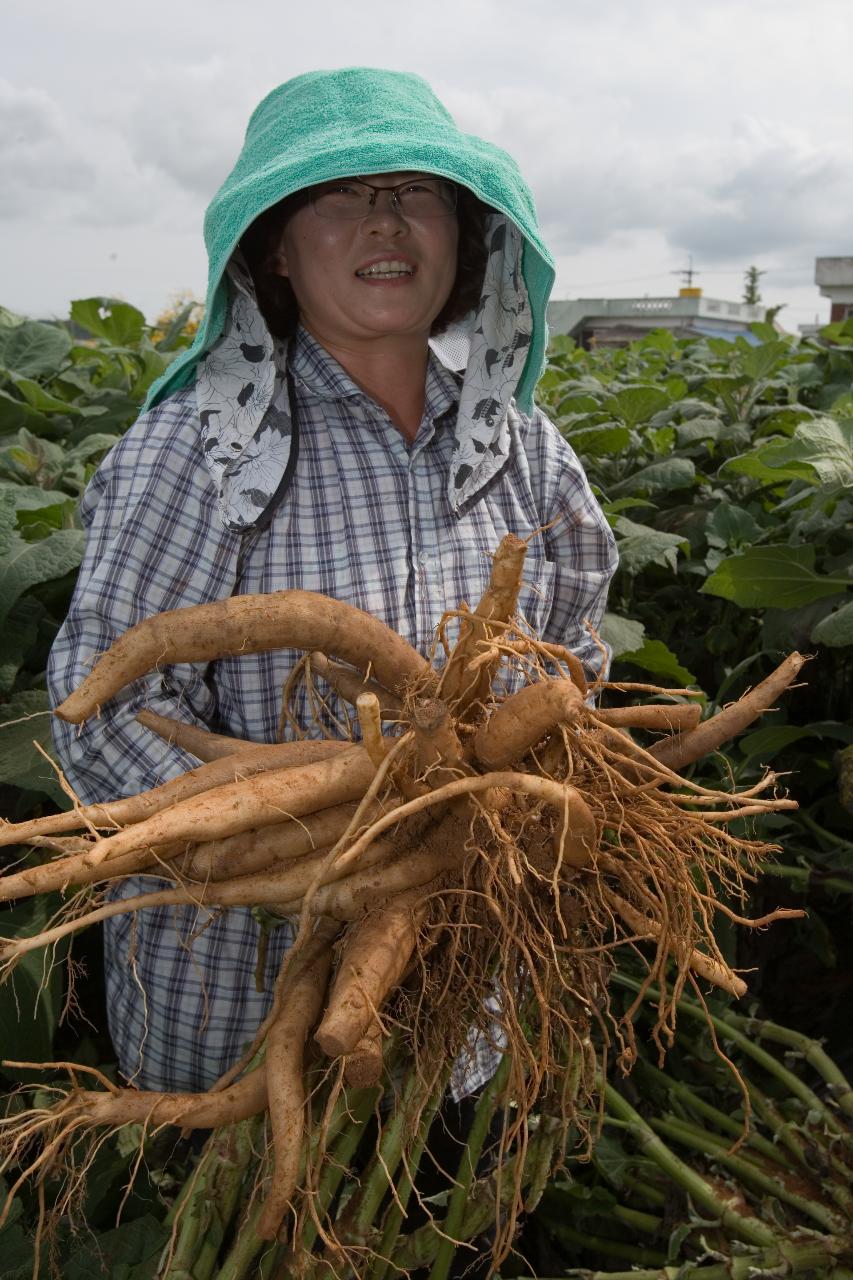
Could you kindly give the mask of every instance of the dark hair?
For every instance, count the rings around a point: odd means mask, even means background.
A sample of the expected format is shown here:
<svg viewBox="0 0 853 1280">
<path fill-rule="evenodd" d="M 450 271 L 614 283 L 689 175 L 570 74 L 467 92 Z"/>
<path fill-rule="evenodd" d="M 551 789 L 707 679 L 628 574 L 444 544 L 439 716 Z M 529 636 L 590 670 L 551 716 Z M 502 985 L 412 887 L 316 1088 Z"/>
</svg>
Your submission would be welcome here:
<svg viewBox="0 0 853 1280">
<path fill-rule="evenodd" d="M 278 247 L 282 230 L 289 219 L 310 201 L 309 189 L 288 196 L 259 215 L 243 234 L 239 244 L 254 281 L 259 307 L 273 336 L 279 339 L 291 337 L 295 333 L 299 318 L 298 305 L 289 280 L 270 269 L 270 258 Z M 432 334 L 437 335 L 476 307 L 479 301 L 487 258 L 485 239 L 485 218 L 491 210 L 466 188 L 459 186 L 457 212 L 459 231 L 456 277 L 448 300 L 432 325 Z"/>
</svg>

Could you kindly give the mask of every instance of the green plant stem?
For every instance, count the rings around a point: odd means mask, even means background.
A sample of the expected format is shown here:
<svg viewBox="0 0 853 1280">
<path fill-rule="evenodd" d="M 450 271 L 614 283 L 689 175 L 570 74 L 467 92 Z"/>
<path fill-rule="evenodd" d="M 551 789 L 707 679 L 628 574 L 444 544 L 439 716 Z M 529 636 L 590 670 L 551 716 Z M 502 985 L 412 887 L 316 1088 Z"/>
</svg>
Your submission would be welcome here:
<svg viewBox="0 0 853 1280">
<path fill-rule="evenodd" d="M 655 1235 L 660 1231 L 663 1220 L 660 1216 L 616 1203 L 601 1211 L 601 1216 L 615 1219 L 636 1230 Z M 539 1215 L 549 1227 L 555 1221 L 562 1226 L 566 1216 L 565 1206 L 558 1186 L 546 1198 L 544 1205 L 539 1211 Z"/>
<path fill-rule="evenodd" d="M 769 1099 L 751 1082 L 747 1082 L 754 1109 L 763 1121 L 775 1134 L 779 1147 L 784 1146 L 811 1175 L 816 1176 L 841 1209 L 853 1222 L 853 1188 L 851 1184 L 851 1167 L 811 1135 L 804 1135 L 797 1125 L 785 1119 L 774 1103 Z M 826 1173 L 830 1168 L 838 1174 L 839 1178 L 827 1178 Z"/>
<path fill-rule="evenodd" d="M 209 1138 L 190 1183 L 190 1190 L 182 1201 L 179 1215 L 173 1218 L 175 1230 L 174 1246 L 165 1269 L 160 1272 L 161 1280 L 208 1280 L 213 1275 L 218 1254 L 233 1216 L 237 1209 L 245 1177 L 255 1149 L 254 1143 L 262 1122 L 258 1116 L 215 1131 Z"/>
<path fill-rule="evenodd" d="M 349 1172 L 350 1164 L 363 1137 L 367 1121 L 374 1111 L 382 1090 L 376 1088 L 348 1091 L 345 1105 L 347 1121 L 332 1149 L 328 1163 L 321 1176 L 316 1194 L 316 1215 L 321 1218 L 326 1214 L 342 1180 Z M 307 1256 L 311 1252 L 317 1237 L 317 1226 L 312 1216 L 305 1221 L 298 1239 L 294 1239 L 292 1250 L 285 1258 L 282 1266 L 276 1274 L 277 1280 L 290 1280 L 294 1274 L 293 1255 L 298 1251 Z M 319 1276 L 329 1276 L 328 1264 L 318 1259 Z"/>
<path fill-rule="evenodd" d="M 424 1085 L 416 1071 L 410 1070 L 400 1099 L 392 1116 L 385 1121 L 377 1152 L 361 1177 L 361 1187 L 348 1204 L 345 1216 L 347 1242 L 364 1243 L 375 1229 L 377 1216 L 382 1202 L 394 1181 L 402 1155 L 405 1136 L 412 1123 L 413 1117 L 431 1104 L 439 1105 L 444 1088 L 444 1077 L 438 1082 L 434 1081 L 431 1091 L 424 1098 Z"/>
<path fill-rule="evenodd" d="M 426 1145 L 430 1129 L 441 1102 L 446 1084 L 446 1078 L 442 1076 L 441 1087 L 437 1089 L 423 1113 L 418 1137 L 413 1146 L 399 1182 L 396 1187 L 396 1194 L 388 1209 L 381 1238 L 377 1250 L 377 1255 L 364 1280 L 384 1280 L 392 1264 L 391 1254 L 405 1217 L 414 1182 Z"/>
<path fill-rule="evenodd" d="M 791 1190 L 781 1178 L 766 1173 L 750 1160 L 728 1154 L 726 1144 L 718 1139 L 684 1122 L 669 1118 L 657 1118 L 649 1121 L 653 1130 L 708 1157 L 734 1174 L 746 1185 L 775 1197 L 816 1222 L 831 1233 L 845 1230 L 847 1223 L 835 1211 L 818 1202 Z"/>
<path fill-rule="evenodd" d="M 435 1259 L 442 1239 L 434 1223 L 428 1222 L 409 1235 L 400 1238 L 394 1257 L 394 1274 L 412 1271 L 430 1264 Z M 494 1173 L 480 1181 L 469 1196 L 457 1238 L 461 1241 L 470 1241 L 482 1233 L 495 1218 L 496 1206 L 496 1178 Z M 514 1156 L 502 1166 L 499 1199 L 501 1205 L 508 1203 L 514 1195 L 515 1173 L 518 1163 L 518 1156 Z M 539 1141 L 551 1141 L 549 1136 L 532 1140 L 525 1155 L 522 1178 L 525 1183 L 540 1157 Z"/>
<path fill-rule="evenodd" d="M 633 1192 L 655 1207 L 664 1208 L 666 1205 L 667 1197 L 665 1192 L 635 1175 L 625 1174 L 619 1184 L 618 1189 L 628 1192 Z"/>
<path fill-rule="evenodd" d="M 753 1036 L 786 1046 L 801 1055 L 826 1081 L 834 1100 L 846 1115 L 853 1119 L 853 1087 L 837 1065 L 826 1052 L 820 1042 L 792 1029 L 784 1027 L 771 1021 L 752 1018 L 730 1011 L 726 1020 L 739 1029 L 748 1037 Z"/>
<path fill-rule="evenodd" d="M 617 1203 L 610 1211 L 616 1218 L 627 1226 L 651 1234 L 655 1234 L 660 1231 L 663 1221 L 661 1217 Z"/>
<path fill-rule="evenodd" d="M 538 1138 L 539 1155 L 530 1170 L 530 1179 L 524 1199 L 524 1211 L 529 1214 L 535 1210 L 545 1191 L 547 1183 L 552 1171 L 554 1151 L 563 1130 L 562 1123 L 552 1116 L 542 1113 L 539 1117 Z"/>
<path fill-rule="evenodd" d="M 776 1242 L 775 1233 L 764 1223 L 755 1217 L 743 1215 L 726 1203 L 704 1178 L 672 1152 L 654 1131 L 617 1091 L 612 1085 L 604 1084 L 605 1104 L 610 1111 L 630 1122 L 632 1137 L 644 1154 L 654 1161 L 675 1183 L 681 1187 L 704 1209 L 709 1212 L 740 1239 L 757 1246 L 773 1246 Z"/>
<path fill-rule="evenodd" d="M 246 1218 L 238 1228 L 232 1245 L 222 1265 L 216 1275 L 216 1280 L 245 1280 L 252 1275 L 251 1268 L 256 1265 L 259 1272 L 269 1263 L 266 1254 L 259 1256 L 265 1248 L 268 1253 L 275 1255 L 281 1247 L 261 1239 L 256 1232 L 257 1221 L 263 1209 L 263 1198 L 258 1194 L 249 1208 Z"/>
<path fill-rule="evenodd" d="M 652 1064 L 640 1059 L 637 1065 L 641 1070 L 659 1080 L 669 1094 L 683 1102 L 687 1107 L 710 1121 L 735 1138 L 741 1137 L 744 1132 L 744 1125 L 705 1101 L 685 1082 L 670 1077 Z M 778 1147 L 761 1135 L 747 1129 L 746 1143 L 774 1162 L 783 1163 Z"/>
<path fill-rule="evenodd" d="M 633 1244 L 587 1234 L 572 1227 L 566 1223 L 550 1219 L 546 1221 L 548 1230 L 558 1238 L 561 1243 L 575 1249 L 593 1252 L 604 1256 L 628 1261 L 636 1265 L 642 1265 L 662 1267 L 666 1261 L 666 1255 L 658 1250 L 654 1250 Z"/>
<path fill-rule="evenodd" d="M 262 1277 L 268 1275 L 285 1252 L 285 1246 L 270 1243 L 257 1235 L 256 1230 L 257 1221 L 263 1209 L 264 1199 L 259 1189 L 249 1207 L 244 1221 L 236 1233 L 230 1249 L 220 1269 L 216 1275 L 216 1280 L 243 1280 L 251 1275 L 253 1280 L 255 1276 L 251 1269 L 257 1257 L 258 1275 Z M 333 1109 L 325 1130 L 325 1141 L 333 1145 L 348 1116 L 345 1096 L 340 1096 Z M 320 1130 L 315 1127 L 311 1132 L 308 1149 L 312 1158 L 316 1155 L 320 1140 Z M 300 1181 L 305 1177 L 306 1157 L 304 1147 L 300 1164 Z M 267 1174 L 271 1163 L 269 1149 L 263 1159 Z M 263 1176 L 256 1179 L 258 1188 L 263 1184 Z"/>
<path fill-rule="evenodd" d="M 485 1088 L 477 1103 L 474 1120 L 468 1137 L 467 1146 L 456 1174 L 456 1182 L 450 1197 L 442 1228 L 443 1234 L 430 1273 L 429 1280 L 447 1280 L 448 1271 L 456 1247 L 473 1178 L 498 1100 L 506 1086 L 512 1064 L 511 1055 L 505 1054 L 494 1076 Z"/>
<path fill-rule="evenodd" d="M 791 1094 L 804 1102 L 809 1109 L 815 1111 L 835 1134 L 850 1140 L 841 1127 L 837 1117 L 811 1089 L 794 1073 L 786 1068 L 772 1055 L 751 1040 L 736 1024 L 743 1021 L 748 1027 L 751 1035 L 770 1037 L 766 1028 L 776 1025 L 745 1018 L 730 1012 L 723 1018 L 704 1009 L 685 998 L 678 1000 L 678 1012 L 706 1024 L 709 1020 L 720 1034 L 735 1044 L 745 1053 L 777 1078 Z M 640 989 L 640 983 L 624 974 L 616 972 L 611 981 L 637 993 Z M 821 1047 L 798 1033 L 790 1031 L 789 1035 L 797 1041 L 805 1058 L 805 1046 Z M 657 988 L 649 987 L 645 994 L 646 1001 L 655 1001 L 659 996 Z M 840 1076 L 849 1091 L 850 1087 L 845 1078 Z M 827 1062 L 832 1061 L 820 1050 Z M 833 1062 L 834 1072 L 841 1075 Z"/>
</svg>

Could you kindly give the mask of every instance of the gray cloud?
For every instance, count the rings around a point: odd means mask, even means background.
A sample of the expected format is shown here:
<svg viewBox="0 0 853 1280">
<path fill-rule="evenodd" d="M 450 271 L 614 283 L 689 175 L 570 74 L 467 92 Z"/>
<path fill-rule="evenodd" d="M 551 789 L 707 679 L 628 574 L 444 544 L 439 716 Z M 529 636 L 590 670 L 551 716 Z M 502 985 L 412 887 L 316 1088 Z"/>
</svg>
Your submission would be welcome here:
<svg viewBox="0 0 853 1280">
<path fill-rule="evenodd" d="M 197 199 L 207 201 L 226 176 L 238 154 L 248 116 L 256 102 L 241 79 L 235 82 L 230 66 L 221 58 L 215 57 L 202 62 L 161 63 L 142 68 L 121 113 L 121 131 L 135 163 L 165 177 Z"/>
<path fill-rule="evenodd" d="M 70 195 L 76 200 L 84 194 L 92 182 L 94 169 L 68 127 L 58 104 L 45 92 L 30 88 L 20 89 L 0 79 L 0 162 L 3 172 L 3 181 L 0 185 L 0 216 L 7 218 L 27 216 L 63 194 Z"/>
</svg>

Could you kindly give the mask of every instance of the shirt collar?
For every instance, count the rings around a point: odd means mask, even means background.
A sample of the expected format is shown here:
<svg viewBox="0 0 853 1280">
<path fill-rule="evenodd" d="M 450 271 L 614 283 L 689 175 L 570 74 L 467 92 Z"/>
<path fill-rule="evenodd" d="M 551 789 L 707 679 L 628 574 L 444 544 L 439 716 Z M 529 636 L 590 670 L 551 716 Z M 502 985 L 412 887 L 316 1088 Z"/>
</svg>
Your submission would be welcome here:
<svg viewBox="0 0 853 1280">
<path fill-rule="evenodd" d="M 300 325 L 287 347 L 287 360 L 295 380 L 313 394 L 321 398 L 337 400 L 354 397 L 365 397 L 364 393 L 328 351 Z"/>
<path fill-rule="evenodd" d="M 301 326 L 287 347 L 287 359 L 295 380 L 312 394 L 323 399 L 369 398 L 328 351 Z M 460 379 L 439 360 L 431 350 L 428 364 L 425 391 L 425 416 L 433 422 L 457 409 L 460 392 Z"/>
</svg>

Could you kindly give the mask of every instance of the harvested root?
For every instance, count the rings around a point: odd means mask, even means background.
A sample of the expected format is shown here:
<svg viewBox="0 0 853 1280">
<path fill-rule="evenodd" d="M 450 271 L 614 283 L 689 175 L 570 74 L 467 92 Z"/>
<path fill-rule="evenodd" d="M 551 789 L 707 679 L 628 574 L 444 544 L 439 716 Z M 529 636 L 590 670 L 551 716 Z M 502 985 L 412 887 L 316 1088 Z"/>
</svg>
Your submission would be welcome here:
<svg viewBox="0 0 853 1280">
<path fill-rule="evenodd" d="M 391 744 L 389 739 L 383 737 L 381 729 L 381 717 L 379 700 L 374 692 L 363 692 L 358 696 L 357 707 L 358 717 L 363 743 L 374 765 L 378 769 L 382 764 Z"/>
<path fill-rule="evenodd" d="M 296 820 L 292 819 L 264 828 L 253 829 L 220 839 L 196 844 L 176 868 L 182 877 L 204 883 L 253 874 L 333 845 L 345 832 L 356 812 L 355 802 L 349 802 L 322 809 Z"/>
<path fill-rule="evenodd" d="M 118 639 L 96 664 L 84 681 L 54 712 L 70 723 L 82 723 L 127 685 L 154 668 L 187 662 L 201 663 L 279 648 L 294 648 L 339 656 L 364 673 L 372 670 L 382 685 L 399 696 L 411 683 L 430 683 L 433 675 L 424 659 L 394 632 L 377 619 L 352 606 L 312 592 L 295 590 L 261 595 L 237 595 L 215 603 L 164 612 L 142 621 Z"/>
<path fill-rule="evenodd" d="M 687 963 L 692 970 L 718 987 L 739 998 L 745 995 L 748 989 L 747 984 L 732 973 L 724 963 L 696 950 L 689 952 Z M 639 937 L 659 939 L 663 931 L 660 922 L 644 915 L 619 895 L 609 890 L 605 890 L 605 899 Z"/>
<path fill-rule="evenodd" d="M 27 843 L 32 836 L 87 828 L 116 829 L 139 823 L 186 800 L 230 783 L 250 778 L 274 770 L 290 767 L 294 763 L 291 747 L 303 744 L 257 744 L 225 757 L 217 758 L 141 794 L 102 804 L 94 804 L 16 824 L 4 823 L 0 828 L 0 845 Z M 323 760 L 329 756 L 339 757 L 339 751 L 320 751 L 315 759 Z"/>
<path fill-rule="evenodd" d="M 525 1171 L 530 1113 L 547 1097 L 559 1120 L 546 1150 L 559 1160 L 569 1133 L 589 1138 L 599 1058 L 614 1054 L 627 1070 L 636 1054 L 633 1021 L 610 1007 L 608 982 L 626 947 L 660 989 L 652 1038 L 663 1054 L 673 1038 L 678 995 L 697 975 L 738 997 L 746 990 L 713 941 L 715 915 L 756 927 L 791 912 L 752 922 L 735 911 L 771 845 L 732 833 L 730 824 L 792 805 L 776 795 L 773 774 L 743 792 L 703 786 L 676 771 L 750 724 L 792 682 L 804 660 L 795 654 L 747 697 L 700 725 L 698 707 L 659 699 L 691 692 L 622 685 L 621 692 L 651 694 L 655 703 L 598 710 L 588 705 L 585 675 L 573 654 L 526 634 L 514 618 L 525 544 L 510 537 L 496 553 L 492 583 L 474 612 L 459 609 L 460 637 L 439 678 L 406 643 L 357 611 L 302 592 L 243 598 L 151 619 L 119 641 L 59 713 L 78 721 L 156 662 L 196 661 L 281 644 L 310 652 L 288 684 L 288 698 L 314 671 L 357 704 L 365 745 L 308 741 L 272 747 L 246 746 L 187 775 L 207 779 L 208 789 L 186 797 L 172 782 L 145 797 L 79 810 L 72 820 L 96 837 L 47 864 L 0 877 L 0 897 L 106 882 L 142 869 L 175 881 L 163 890 L 111 902 L 78 893 L 38 936 L 5 940 L 0 956 L 9 971 L 17 958 L 109 916 L 173 903 L 215 908 L 262 905 L 298 920 L 297 936 L 279 971 L 272 1008 L 251 1046 L 210 1093 L 198 1097 L 72 1090 L 54 1106 L 0 1124 L 0 1158 L 30 1160 L 21 1178 L 54 1176 L 78 1134 L 114 1124 L 127 1094 L 141 1123 L 185 1126 L 243 1114 L 265 1080 L 276 1167 L 265 1202 L 252 1219 L 262 1238 L 274 1240 L 292 1223 L 286 1274 L 326 1266 L 340 1274 L 360 1274 L 377 1241 L 389 1259 L 405 1209 L 404 1196 L 388 1211 L 380 1234 L 374 1220 L 387 1198 L 386 1169 L 417 1157 L 439 1097 L 416 1093 L 444 1079 L 473 1041 L 504 1053 L 499 1082 L 485 1092 L 490 1107 L 503 1107 L 502 1167 Z M 346 1198 L 346 1211 L 332 1224 L 336 1190 L 359 1140 L 345 1116 L 367 1114 L 341 1088 L 371 1089 L 383 1079 L 383 1058 L 410 1066 L 404 1107 L 379 1119 L 374 1171 Z M 508 1251 L 524 1197 L 522 1183 L 509 1180 L 497 1192 L 503 1213 L 494 1248 L 495 1268 Z M 237 770 L 275 749 L 276 768 L 213 785 L 214 769 Z M 348 925 L 331 994 L 326 998 L 331 939 L 342 923 Z M 180 745 L 212 754 L 225 744 L 193 729 Z M 333 1060 L 304 1062 L 306 1040 L 318 1022 L 316 1042 Z M 649 749 L 637 744 L 628 728 L 668 734 Z M 167 736 L 185 732 L 142 712 L 143 723 Z M 282 712 L 297 733 L 318 731 L 319 724 L 299 724 L 288 702 Z M 382 737 L 380 720 L 392 708 L 399 737 Z M 66 826 L 30 826 L 27 835 L 43 839 Z M 265 1054 L 263 1072 L 239 1077 L 258 1053 Z M 92 828 L 122 821 L 123 829 L 99 838 Z M 46 1140 L 42 1153 L 24 1157 L 38 1134 Z M 315 654 L 336 654 L 362 674 Z"/>
<path fill-rule="evenodd" d="M 717 714 L 694 729 L 653 745 L 649 751 L 659 762 L 674 770 L 682 769 L 716 750 L 725 742 L 737 736 L 763 713 L 771 708 L 796 677 L 807 659 L 796 652 L 791 654 L 761 683 Z"/>
<path fill-rule="evenodd" d="M 414 732 L 417 776 L 424 778 L 426 785 L 433 790 L 473 771 L 466 763 L 461 743 L 454 727 L 448 705 L 441 699 L 424 699 L 417 702 L 412 713 L 412 723 Z"/>
<path fill-rule="evenodd" d="M 136 715 L 137 721 L 154 732 L 165 741 L 186 751 L 203 761 L 208 762 L 266 745 L 270 747 L 281 766 L 306 764 L 321 760 L 347 749 L 347 742 L 320 739 L 286 743 L 262 744 L 245 739 L 214 733 L 199 726 L 190 724 L 144 709 Z"/>
<path fill-rule="evenodd" d="M 638 706 L 599 708 L 594 712 L 594 719 L 603 724 L 624 728 L 644 729 L 668 733 L 683 733 L 698 726 L 701 715 L 701 707 L 697 704 L 649 704 Z"/>
<path fill-rule="evenodd" d="M 351 1054 L 369 1031 L 388 994 L 397 984 L 409 966 L 416 946 L 419 927 L 426 910 L 424 895 L 418 888 L 399 894 L 351 927 L 345 938 L 336 975 L 321 1023 L 315 1035 L 316 1042 L 327 1056 Z"/>
<path fill-rule="evenodd" d="M 478 733 L 474 741 L 474 751 L 479 762 L 488 769 L 501 769 L 526 755 L 528 751 L 560 725 L 575 723 L 582 714 L 585 706 L 582 694 L 576 686 L 566 681 L 553 680 L 530 684 L 505 700 Z"/>
<path fill-rule="evenodd" d="M 352 1052 L 346 1056 L 344 1066 L 344 1077 L 347 1084 L 358 1089 L 370 1088 L 380 1083 L 383 1071 L 383 1032 L 379 1020 L 375 1019 L 367 1031 L 358 1042 Z"/>
<path fill-rule="evenodd" d="M 327 805 L 344 803 L 362 796 L 374 774 L 374 767 L 363 748 L 355 747 L 329 760 L 297 768 L 268 771 L 258 776 L 221 786 L 177 803 L 170 808 L 96 843 L 91 854 L 95 861 L 111 858 L 135 849 L 158 846 L 177 840 L 218 839 L 257 827 L 272 825 L 288 817 L 299 817 L 317 809 L 317 795 L 322 795 Z"/>
<path fill-rule="evenodd" d="M 481 647 L 488 649 L 494 636 L 504 630 L 515 614 L 527 544 L 509 533 L 502 541 L 494 556 L 490 584 L 473 613 L 462 614 L 459 639 L 443 671 L 438 691 L 441 698 L 461 717 L 471 708 L 477 707 L 488 697 L 500 660 L 499 652 L 471 671 L 469 663 L 480 654 Z"/>
<path fill-rule="evenodd" d="M 339 927 L 335 922 L 319 921 L 312 938 L 303 951 L 298 969 L 290 971 L 281 1012 L 267 1033 L 266 1070 L 274 1151 L 272 1179 L 257 1226 L 258 1236 L 270 1240 L 276 1237 L 297 1185 L 304 1123 L 305 1091 L 303 1080 L 303 1057 L 306 1040 L 321 1011 L 332 962 L 332 941 Z"/>
<path fill-rule="evenodd" d="M 311 673 L 321 677 L 347 702 L 357 707 L 359 697 L 365 693 L 373 693 L 379 702 L 381 720 L 398 721 L 403 715 L 403 701 L 374 680 L 367 679 L 354 669 L 333 661 L 320 652 L 315 652 L 310 655 Z"/>
</svg>

